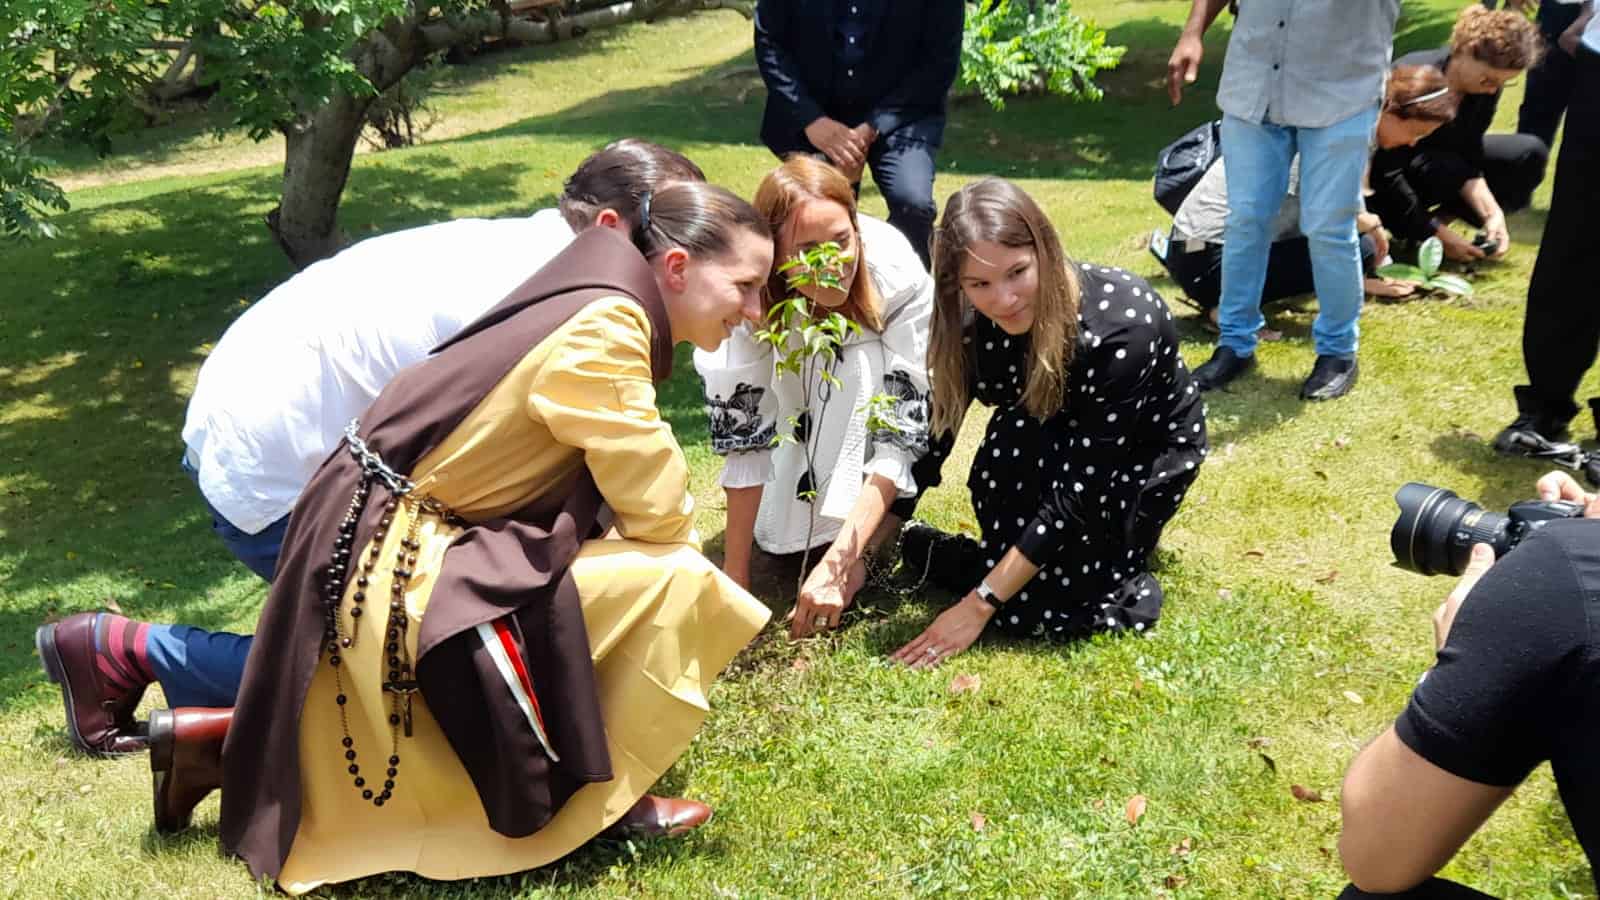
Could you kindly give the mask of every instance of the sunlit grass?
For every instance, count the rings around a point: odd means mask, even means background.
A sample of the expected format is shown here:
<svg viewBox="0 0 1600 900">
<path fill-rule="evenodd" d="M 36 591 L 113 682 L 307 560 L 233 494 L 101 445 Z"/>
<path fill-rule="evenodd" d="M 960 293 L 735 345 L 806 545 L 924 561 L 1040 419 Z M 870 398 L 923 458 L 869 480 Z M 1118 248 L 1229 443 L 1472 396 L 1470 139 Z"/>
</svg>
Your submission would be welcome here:
<svg viewBox="0 0 1600 900">
<path fill-rule="evenodd" d="M 1213 455 L 1164 541 L 1158 564 L 1170 605 L 1150 635 L 1055 646 L 987 641 L 936 674 L 911 674 L 883 661 L 948 598 L 868 596 L 843 633 L 795 646 L 771 627 L 717 685 L 708 726 L 662 787 L 712 802 L 718 817 L 685 840 L 587 848 L 546 871 L 447 886 L 392 875 L 322 892 L 344 896 L 833 896 L 1332 897 L 1342 884 L 1335 848 L 1338 781 L 1352 753 L 1395 715 L 1430 656 L 1429 612 L 1449 586 L 1389 567 L 1390 494 L 1403 480 L 1430 480 L 1499 507 L 1529 494 L 1538 466 L 1495 458 L 1485 440 L 1511 417 L 1525 289 L 1549 187 L 1513 222 L 1512 260 L 1478 273 L 1476 300 L 1369 306 L 1356 394 L 1335 404 L 1305 406 L 1295 393 L 1311 362 L 1309 302 L 1273 314 L 1288 339 L 1262 348 L 1260 370 L 1209 403 Z M 244 146 L 154 132 L 128 154 L 72 171 L 111 182 L 75 193 L 60 242 L 0 250 L 0 800 L 0 894 L 32 897 L 235 896 L 256 890 L 241 865 L 216 855 L 214 798 L 201 807 L 194 831 L 170 840 L 151 834 L 146 761 L 83 759 L 66 748 L 58 692 L 41 676 L 30 638 L 44 618 L 114 602 L 131 615 L 249 631 L 265 589 L 224 553 L 178 464 L 182 412 L 200 362 L 233 317 L 289 272 L 260 222 L 279 186 L 275 159 L 244 154 Z M 717 13 L 480 59 L 445 81 L 435 102 L 444 118 L 422 147 L 358 158 L 342 217 L 355 237 L 465 215 L 514 215 L 549 204 L 575 163 L 605 140 L 632 133 L 683 148 L 717 181 L 748 194 L 774 161 L 755 139 L 763 93 L 749 71 L 748 23 Z M 1158 273 L 1139 238 L 1164 223 L 1146 182 L 1155 149 L 1209 115 L 1225 36 L 1214 35 L 1203 79 L 1178 111 L 1168 109 L 1158 83 L 1186 2 L 1079 3 L 1132 48 L 1097 107 L 1018 99 L 1001 115 L 967 102 L 957 105 L 936 191 L 941 198 L 978 174 L 1012 176 L 1042 201 L 1076 257 Z M 1506 897 L 1592 896 L 1593 882 L 1543 769 L 1446 873 Z M 692 366 L 683 352 L 660 401 L 686 448 L 710 549 L 720 545 L 723 506 Z M 985 413 L 977 409 L 923 516 L 946 528 L 972 529 L 964 475 Z M 1453 5 L 1408 2 L 1404 49 L 1443 41 Z M 1190 364 L 1211 351 L 1190 310 L 1176 302 Z M 956 673 L 978 676 L 977 691 L 951 693 Z M 1148 799 L 1137 826 L 1125 814 L 1134 794 Z M 1498 128 L 1514 123 L 1516 96 L 1503 102 Z M 1324 802 L 1296 801 L 1294 784 L 1321 793 Z M 773 595 L 786 595 L 792 580 L 772 575 Z M 884 210 L 869 183 L 865 209 Z"/>
</svg>

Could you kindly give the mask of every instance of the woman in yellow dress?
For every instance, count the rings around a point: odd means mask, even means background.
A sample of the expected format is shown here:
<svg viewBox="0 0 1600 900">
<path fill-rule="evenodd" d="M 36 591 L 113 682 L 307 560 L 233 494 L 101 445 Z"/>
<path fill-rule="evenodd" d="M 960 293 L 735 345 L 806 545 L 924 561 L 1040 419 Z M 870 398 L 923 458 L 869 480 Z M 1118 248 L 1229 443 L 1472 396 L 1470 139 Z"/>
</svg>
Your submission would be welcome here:
<svg viewBox="0 0 1600 900">
<path fill-rule="evenodd" d="M 683 454 L 655 406 L 655 385 L 668 376 L 675 342 L 712 350 L 744 319 L 755 316 L 773 252 L 769 228 L 748 204 L 718 187 L 684 182 L 645 197 L 632 239 L 594 228 L 487 314 L 391 383 L 318 472 L 292 513 L 283 556 L 251 651 L 222 754 L 222 843 L 291 894 L 390 870 L 450 880 L 515 872 L 555 861 L 626 815 L 664 826 L 691 827 L 707 815 L 644 793 L 681 754 L 706 716 L 708 684 L 765 623 L 770 612 L 700 556 Z M 167 796 L 193 807 L 180 765 L 166 774 Z M 157 744 L 153 766 L 188 760 L 180 731 L 176 748 Z"/>
</svg>

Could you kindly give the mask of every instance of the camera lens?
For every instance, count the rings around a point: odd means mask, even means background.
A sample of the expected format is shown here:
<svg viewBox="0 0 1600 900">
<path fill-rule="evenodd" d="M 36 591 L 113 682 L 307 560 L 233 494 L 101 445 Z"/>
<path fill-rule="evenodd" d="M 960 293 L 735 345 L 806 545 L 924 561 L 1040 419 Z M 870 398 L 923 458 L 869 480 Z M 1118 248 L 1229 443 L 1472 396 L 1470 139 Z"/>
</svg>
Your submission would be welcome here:
<svg viewBox="0 0 1600 900">
<path fill-rule="evenodd" d="M 1509 548 L 1508 521 L 1506 516 L 1486 511 L 1477 504 L 1461 499 L 1453 491 L 1413 482 L 1402 486 L 1395 496 L 1400 514 L 1391 532 L 1391 548 L 1399 565 L 1425 575 L 1444 574 L 1458 575 L 1464 572 L 1473 544 L 1481 542 L 1491 544 L 1499 556 Z"/>
</svg>

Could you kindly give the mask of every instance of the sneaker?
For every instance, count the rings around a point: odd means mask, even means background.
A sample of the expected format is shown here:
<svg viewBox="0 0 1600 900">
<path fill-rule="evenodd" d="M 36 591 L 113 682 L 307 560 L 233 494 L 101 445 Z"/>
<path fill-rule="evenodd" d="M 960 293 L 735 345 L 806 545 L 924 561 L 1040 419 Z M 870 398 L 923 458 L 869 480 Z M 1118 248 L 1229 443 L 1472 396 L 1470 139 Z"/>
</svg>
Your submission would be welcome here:
<svg viewBox="0 0 1600 900">
<path fill-rule="evenodd" d="M 1312 370 L 1303 385 L 1300 394 L 1302 399 L 1312 401 L 1328 401 L 1344 396 L 1354 387 L 1358 378 L 1359 368 L 1355 359 L 1324 355 L 1318 355 Z"/>
<path fill-rule="evenodd" d="M 1503 455 L 1542 459 L 1564 458 L 1581 454 L 1581 449 L 1575 444 L 1567 442 L 1568 433 L 1565 425 L 1535 414 L 1522 413 L 1493 439 L 1493 450 Z"/>
<path fill-rule="evenodd" d="M 1215 390 L 1223 387 L 1255 366 L 1255 355 L 1241 356 L 1228 347 L 1220 346 L 1214 352 L 1211 359 L 1194 370 L 1193 377 L 1198 387 L 1203 391 Z"/>
</svg>

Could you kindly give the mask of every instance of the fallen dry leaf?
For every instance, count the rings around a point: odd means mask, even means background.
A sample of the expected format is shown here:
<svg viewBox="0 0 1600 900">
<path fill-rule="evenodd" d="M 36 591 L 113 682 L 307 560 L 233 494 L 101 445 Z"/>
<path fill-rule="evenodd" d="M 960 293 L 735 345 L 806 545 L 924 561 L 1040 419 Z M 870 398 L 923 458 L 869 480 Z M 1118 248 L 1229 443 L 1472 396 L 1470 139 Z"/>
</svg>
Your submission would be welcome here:
<svg viewBox="0 0 1600 900">
<path fill-rule="evenodd" d="M 1255 749 L 1260 749 L 1271 745 L 1272 741 L 1270 738 L 1263 736 L 1249 738 L 1246 743 L 1248 748 Z"/>
<path fill-rule="evenodd" d="M 959 694 L 977 692 L 981 686 L 981 677 L 976 674 L 963 673 L 955 676 L 950 683 L 948 691 L 952 694 Z"/>
<path fill-rule="evenodd" d="M 1349 690 L 1343 691 L 1343 696 L 1350 702 L 1354 704 L 1360 705 L 1364 703 L 1363 698 L 1358 694 Z"/>
<path fill-rule="evenodd" d="M 1136 676 L 1132 683 L 1132 691 L 1137 694 L 1142 692 L 1144 687 L 1144 683 L 1141 677 Z"/>
<path fill-rule="evenodd" d="M 103 600 L 103 606 L 106 610 L 119 615 L 123 613 L 123 610 L 116 599 L 108 596 Z"/>
<path fill-rule="evenodd" d="M 1105 803 L 1104 798 L 1096 798 L 1092 803 L 1092 807 L 1096 810 L 1103 810 Z"/>
<path fill-rule="evenodd" d="M 1185 856 L 1189 854 L 1192 850 L 1192 838 L 1186 837 L 1172 847 L 1170 851 L 1172 855 Z"/>
<path fill-rule="evenodd" d="M 1166 888 L 1174 890 L 1181 887 L 1187 883 L 1187 878 L 1180 874 L 1170 874 L 1163 880 Z"/>
<path fill-rule="evenodd" d="M 974 832 L 983 832 L 987 824 L 987 819 L 981 812 L 973 812 L 970 816 L 970 823 Z"/>
<path fill-rule="evenodd" d="M 1337 569 L 1333 569 L 1323 575 L 1319 576 L 1314 579 L 1318 584 L 1330 584 L 1337 579 L 1339 573 Z"/>
<path fill-rule="evenodd" d="M 1342 449 L 1347 448 L 1351 442 L 1347 437 L 1340 437 L 1333 440 L 1333 445 L 1335 448 Z"/>
<path fill-rule="evenodd" d="M 1323 797 L 1319 791 L 1309 789 L 1297 784 L 1291 784 L 1290 790 L 1295 799 L 1304 802 L 1323 802 Z"/>
<path fill-rule="evenodd" d="M 1146 797 L 1140 793 L 1129 798 L 1125 806 L 1125 816 L 1130 825 L 1137 825 L 1139 821 L 1145 814 L 1148 802 Z"/>
<path fill-rule="evenodd" d="M 1270 771 L 1275 775 L 1277 771 L 1275 760 L 1264 752 L 1257 751 L 1259 756 Z"/>
<path fill-rule="evenodd" d="M 1221 588 L 1217 591 L 1219 599 L 1226 600 L 1231 600 L 1234 596 L 1232 590 L 1227 588 Z"/>
<path fill-rule="evenodd" d="M 1244 557 L 1256 559 L 1264 559 L 1265 555 L 1265 551 L 1258 549 L 1248 549 L 1242 554 Z"/>
</svg>

